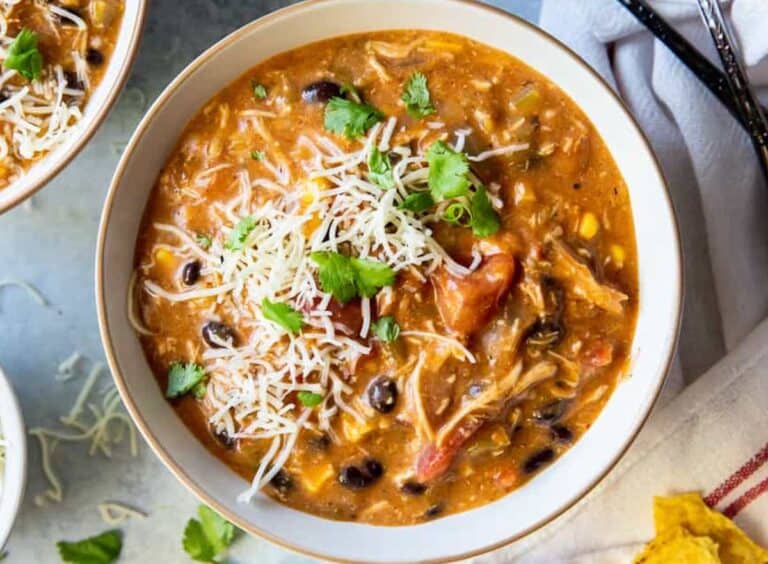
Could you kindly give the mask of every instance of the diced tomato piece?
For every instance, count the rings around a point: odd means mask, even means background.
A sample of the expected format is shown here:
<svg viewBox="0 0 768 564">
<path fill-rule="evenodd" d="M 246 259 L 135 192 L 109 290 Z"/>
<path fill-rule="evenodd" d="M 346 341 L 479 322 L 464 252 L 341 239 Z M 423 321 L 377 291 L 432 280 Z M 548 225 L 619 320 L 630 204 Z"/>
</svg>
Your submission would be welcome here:
<svg viewBox="0 0 768 564">
<path fill-rule="evenodd" d="M 467 441 L 483 424 L 484 420 L 480 418 L 469 418 L 457 426 L 439 447 L 433 443 L 426 445 L 419 456 L 417 463 L 417 479 L 422 482 L 429 482 L 442 476 L 450 467 L 461 448 Z"/>
<path fill-rule="evenodd" d="M 501 489 L 506 490 L 512 489 L 518 485 L 520 480 L 520 472 L 515 466 L 510 466 L 497 470 L 493 477 L 494 481 Z"/>
<path fill-rule="evenodd" d="M 587 365 L 593 367 L 604 367 L 610 365 L 613 361 L 613 356 L 614 348 L 612 344 L 606 341 L 597 341 L 588 345 L 582 353 L 581 358 L 582 362 Z"/>
<path fill-rule="evenodd" d="M 507 254 L 496 254 L 486 258 L 476 271 L 462 278 L 453 276 L 442 269 L 431 278 L 435 289 L 435 299 L 443 322 L 455 333 L 467 337 L 483 327 L 494 313 L 511 288 L 515 272 L 515 258 Z"/>
</svg>

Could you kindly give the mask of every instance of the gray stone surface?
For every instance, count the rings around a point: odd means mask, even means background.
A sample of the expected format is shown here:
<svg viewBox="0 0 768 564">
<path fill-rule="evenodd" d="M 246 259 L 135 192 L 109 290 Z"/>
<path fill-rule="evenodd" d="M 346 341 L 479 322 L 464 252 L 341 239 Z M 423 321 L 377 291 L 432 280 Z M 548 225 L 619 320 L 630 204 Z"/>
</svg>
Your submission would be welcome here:
<svg viewBox="0 0 768 564">
<path fill-rule="evenodd" d="M 290 2 L 271 0 L 152 0 L 140 54 L 127 87 L 106 123 L 87 147 L 71 165 L 33 199 L 32 203 L 0 216 L 0 280 L 10 277 L 30 281 L 48 298 L 50 305 L 43 309 L 18 288 L 0 288 L 0 360 L 17 389 L 28 426 L 53 425 L 74 400 L 80 384 L 54 382 L 55 367 L 75 349 L 92 359 L 101 361 L 103 354 L 98 334 L 93 287 L 94 248 L 101 207 L 119 153 L 145 109 L 178 72 L 207 47 L 241 25 Z M 148 511 L 150 518 L 121 525 L 125 538 L 122 562 L 171 563 L 188 561 L 181 548 L 181 535 L 187 519 L 194 514 L 197 502 L 171 475 L 142 441 L 137 458 L 132 458 L 125 449 L 118 449 L 110 461 L 100 456 L 89 457 L 85 445 L 61 445 L 54 454 L 54 462 L 65 490 L 64 501 L 37 508 L 32 499 L 48 487 L 40 469 L 39 444 L 30 436 L 29 481 L 24 505 L 8 547 L 8 563 L 57 563 L 56 540 L 77 539 L 106 530 L 95 505 L 109 499 L 126 502 Z M 287 563 L 308 561 L 262 541 L 242 535 L 232 552 L 231 562 Z M 491 2 L 533 20 L 539 11 L 539 0 L 499 0 Z"/>
</svg>

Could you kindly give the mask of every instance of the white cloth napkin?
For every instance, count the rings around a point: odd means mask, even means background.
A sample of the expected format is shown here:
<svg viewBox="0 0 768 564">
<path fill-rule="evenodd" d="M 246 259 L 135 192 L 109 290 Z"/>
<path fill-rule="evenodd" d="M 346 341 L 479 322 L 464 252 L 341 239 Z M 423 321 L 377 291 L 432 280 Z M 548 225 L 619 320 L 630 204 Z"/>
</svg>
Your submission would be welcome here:
<svg viewBox="0 0 768 564">
<path fill-rule="evenodd" d="M 541 25 L 576 50 L 619 91 L 647 134 L 665 170 L 682 230 L 686 275 L 686 301 L 678 357 L 666 390 L 665 407 L 653 415 L 630 452 L 602 484 L 569 512 L 539 532 L 511 546 L 477 560 L 486 562 L 626 562 L 653 534 L 651 512 L 652 496 L 694 490 L 708 494 L 730 479 L 735 488 L 716 503 L 718 509 L 756 497 L 738 512 L 735 521 L 763 545 L 768 545 L 768 495 L 757 495 L 768 488 L 768 446 L 768 357 L 768 322 L 753 328 L 768 315 L 768 187 L 764 184 L 749 139 L 734 119 L 665 46 L 654 38 L 615 0 L 543 0 Z M 731 15 L 754 85 L 768 87 L 768 0 L 735 0 L 724 3 Z M 669 22 L 713 60 L 718 60 L 708 33 L 700 20 L 695 0 L 661 0 L 651 3 Z M 755 456 L 755 471 L 741 481 L 736 472 Z"/>
</svg>

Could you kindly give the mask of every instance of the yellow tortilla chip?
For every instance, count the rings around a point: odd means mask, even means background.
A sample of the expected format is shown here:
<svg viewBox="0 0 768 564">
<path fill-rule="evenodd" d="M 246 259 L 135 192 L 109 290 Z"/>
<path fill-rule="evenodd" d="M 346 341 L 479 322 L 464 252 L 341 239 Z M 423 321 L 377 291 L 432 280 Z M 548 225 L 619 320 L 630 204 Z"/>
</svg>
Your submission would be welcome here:
<svg viewBox="0 0 768 564">
<path fill-rule="evenodd" d="M 667 564 L 671 563 L 690 564 L 721 564 L 718 554 L 718 544 L 708 537 L 699 537 L 689 534 L 682 526 L 659 534 L 634 560 L 634 564 Z"/>
<path fill-rule="evenodd" d="M 657 537 L 636 557 L 635 562 L 651 563 L 658 562 L 679 562 L 687 564 L 706 564 L 712 562 L 721 562 L 725 564 L 768 564 L 768 551 L 755 543 L 729 519 L 720 513 L 709 508 L 698 493 L 686 493 L 668 497 L 655 497 L 654 502 L 654 520 Z"/>
</svg>

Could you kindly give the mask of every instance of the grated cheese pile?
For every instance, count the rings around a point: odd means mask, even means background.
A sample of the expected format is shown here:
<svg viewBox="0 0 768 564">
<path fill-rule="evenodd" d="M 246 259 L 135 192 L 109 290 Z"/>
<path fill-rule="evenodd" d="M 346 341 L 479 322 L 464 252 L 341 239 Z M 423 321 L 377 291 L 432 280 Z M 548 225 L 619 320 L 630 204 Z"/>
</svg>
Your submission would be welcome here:
<svg viewBox="0 0 768 564">
<path fill-rule="evenodd" d="M 207 250 L 198 245 L 193 235 L 171 224 L 154 223 L 154 229 L 175 236 L 179 245 L 157 244 L 151 255 L 160 247 L 179 256 L 198 259 L 203 265 L 201 282 L 191 289 L 169 290 L 149 279 L 144 279 L 141 288 L 155 298 L 176 302 L 213 298 L 209 313 L 215 321 L 217 311 L 225 312 L 248 339 L 243 343 L 217 343 L 221 348 L 208 348 L 201 354 L 208 377 L 204 400 L 211 427 L 236 439 L 266 439 L 270 442 L 249 488 L 238 499 L 247 503 L 280 469 L 287 460 L 302 427 L 315 428 L 332 434 L 331 421 L 341 410 L 362 422 L 363 416 L 347 398 L 352 391 L 345 377 L 353 373 L 357 360 L 371 351 L 359 338 L 366 339 L 372 322 L 370 298 L 361 299 L 362 327 L 358 335 L 345 334 L 345 328 L 334 323 L 329 307 L 332 297 L 317 286 L 317 266 L 309 257 L 312 252 L 329 251 L 384 262 L 396 272 L 407 270 L 423 278 L 440 267 L 459 277 L 472 271 L 454 261 L 433 237 L 429 224 L 441 216 L 443 202 L 431 214 L 399 210 L 398 205 L 412 192 L 429 190 L 427 162 L 424 154 L 413 154 L 408 146 L 390 147 L 397 120 L 391 117 L 388 122 L 375 125 L 352 152 L 344 152 L 326 136 L 300 137 L 299 144 L 311 157 L 301 163 L 307 178 L 294 189 L 286 167 L 262 160 L 275 179 L 252 179 L 244 168 L 236 174 L 240 194 L 226 204 L 212 203 L 224 226 Z M 285 303 L 304 313 L 305 328 L 296 336 L 264 317 L 259 306 L 264 298 Z M 386 190 L 368 180 L 368 158 L 373 148 L 397 153 L 399 159 L 393 167 L 395 189 Z M 245 217 L 253 218 L 254 226 L 241 250 L 228 250 L 224 244 L 233 228 Z M 432 333 L 411 330 L 410 338 L 442 340 L 452 345 L 455 356 L 474 363 L 473 355 L 456 340 Z M 312 411 L 290 400 L 298 390 L 323 394 L 323 402 Z M 220 164 L 198 175 L 191 184 L 203 188 L 212 173 L 235 165 Z M 479 160 L 528 147 L 515 145 L 469 158 Z M 146 335 L 150 331 L 137 319 L 131 301 L 128 313 L 138 332 Z M 456 150 L 462 150 L 468 130 L 456 131 Z M 253 196 L 258 188 L 278 195 L 266 201 Z"/>
<path fill-rule="evenodd" d="M 30 82 L 19 79 L 17 70 L 2 70 L 0 77 L 0 89 L 3 95 L 0 102 L 0 160 L 5 169 L 1 175 L 0 186 L 10 183 L 19 178 L 25 165 L 60 146 L 70 136 L 82 117 L 81 107 L 87 91 L 69 86 L 63 68 L 58 64 L 46 64 L 40 79 Z M 82 19 L 52 3 L 39 4 L 39 9 L 46 10 L 45 17 L 55 31 L 55 19 L 62 17 L 72 20 L 76 27 L 75 49 L 71 53 L 79 82 L 87 89 L 89 84 L 87 64 L 84 58 L 84 53 L 87 46 L 87 26 Z M 0 69 L 7 55 L 7 51 L 14 38 L 9 35 L 8 18 L 18 2 L 13 0 L 1 0 L 0 11 Z"/>
<path fill-rule="evenodd" d="M 92 456 L 99 453 L 108 458 L 112 457 L 113 448 L 123 443 L 127 436 L 131 456 L 138 455 L 138 443 L 135 429 L 127 415 L 123 410 L 118 391 L 111 382 L 100 391 L 93 391 L 106 366 L 98 363 L 93 363 L 74 404 L 66 415 L 59 418 L 60 426 L 56 428 L 46 427 L 36 427 L 29 430 L 30 434 L 38 439 L 41 450 L 41 463 L 43 472 L 49 484 L 48 489 L 34 497 L 35 504 L 41 506 L 50 501 L 60 503 L 63 499 L 63 487 L 52 465 L 52 457 L 59 443 L 85 443 L 89 445 L 88 454 Z M 55 380 L 62 382 L 76 378 L 82 374 L 80 367 L 82 356 L 76 352 L 59 365 Z M 94 395 L 101 395 L 101 401 L 90 401 Z"/>
</svg>

